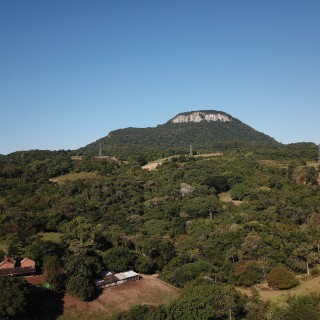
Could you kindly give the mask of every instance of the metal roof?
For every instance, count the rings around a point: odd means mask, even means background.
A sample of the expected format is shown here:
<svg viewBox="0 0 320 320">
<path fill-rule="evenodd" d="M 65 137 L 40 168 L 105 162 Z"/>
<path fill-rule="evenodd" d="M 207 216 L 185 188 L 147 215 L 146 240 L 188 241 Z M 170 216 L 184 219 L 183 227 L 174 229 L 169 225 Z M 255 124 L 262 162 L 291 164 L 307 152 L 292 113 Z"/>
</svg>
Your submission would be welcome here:
<svg viewBox="0 0 320 320">
<path fill-rule="evenodd" d="M 131 270 L 128 271 L 120 273 L 116 273 L 115 276 L 120 280 L 122 280 L 136 276 L 138 276 L 138 273 L 135 272 Z"/>
</svg>

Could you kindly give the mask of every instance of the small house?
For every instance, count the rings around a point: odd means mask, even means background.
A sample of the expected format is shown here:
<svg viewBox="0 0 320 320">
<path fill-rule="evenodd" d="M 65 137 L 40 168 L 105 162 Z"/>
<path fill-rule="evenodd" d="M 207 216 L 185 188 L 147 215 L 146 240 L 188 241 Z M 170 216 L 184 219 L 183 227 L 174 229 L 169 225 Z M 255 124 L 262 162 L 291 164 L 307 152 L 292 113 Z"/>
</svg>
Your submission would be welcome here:
<svg viewBox="0 0 320 320">
<path fill-rule="evenodd" d="M 24 258 L 20 263 L 21 267 L 24 268 L 31 268 L 35 269 L 36 265 L 35 261 L 32 260 L 28 258 Z"/>
<path fill-rule="evenodd" d="M 102 275 L 102 279 L 99 279 L 95 280 L 96 287 L 103 288 L 119 285 L 127 282 L 131 282 L 139 280 L 140 278 L 139 274 L 131 270 L 126 272 L 118 273 L 114 274 L 108 271 L 109 272 L 104 272 Z"/>
<path fill-rule="evenodd" d="M 117 279 L 118 277 L 118 284 L 126 283 L 127 282 L 131 282 L 139 280 L 139 276 L 136 272 L 129 270 L 131 271 L 128 271 L 120 273 L 116 273 L 115 276 Z"/>
<path fill-rule="evenodd" d="M 10 258 L 7 258 L 3 261 L 0 264 L 0 275 L 6 275 L 14 272 L 14 270 L 16 262 L 13 258 L 9 257 Z"/>
</svg>

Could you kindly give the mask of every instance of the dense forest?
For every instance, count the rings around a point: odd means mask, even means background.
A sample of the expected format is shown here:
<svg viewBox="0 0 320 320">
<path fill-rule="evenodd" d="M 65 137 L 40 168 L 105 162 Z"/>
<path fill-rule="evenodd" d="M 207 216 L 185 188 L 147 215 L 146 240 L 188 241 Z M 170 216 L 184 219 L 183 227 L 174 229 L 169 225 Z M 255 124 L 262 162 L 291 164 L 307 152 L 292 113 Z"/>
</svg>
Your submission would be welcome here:
<svg viewBox="0 0 320 320">
<path fill-rule="evenodd" d="M 0 318 L 53 319 L 59 315 L 43 309 L 39 303 L 44 296 L 69 294 L 80 300 L 93 300 L 99 295 L 93 281 L 105 269 L 117 272 L 131 269 L 144 274 L 159 273 L 162 280 L 182 289 L 181 297 L 167 306 L 153 307 L 143 305 L 135 307 L 130 311 L 114 315 L 114 319 L 320 319 L 320 296 L 315 294 L 292 297 L 280 305 L 262 301 L 255 290 L 249 298 L 234 288 L 267 282 L 269 286 L 281 290 L 299 285 L 299 275 L 317 276 L 320 272 L 320 203 L 319 170 L 317 163 L 317 146 L 310 143 L 283 145 L 278 144 L 262 146 L 248 145 L 231 148 L 228 144 L 220 144 L 224 155 L 213 157 L 191 157 L 181 153 L 167 160 L 154 171 L 143 170 L 140 164 L 161 154 L 154 154 L 152 148 L 136 149 L 134 155 L 123 156 L 124 162 L 98 157 L 88 154 L 80 160 L 72 160 L 70 151 L 39 151 L 17 152 L 0 158 L 0 258 L 7 256 L 21 258 L 26 256 L 37 261 L 38 272 L 45 275 L 47 287 L 28 286 L 21 278 L 0 278 L 1 286 L 11 286 L 10 294 L 0 296 Z"/>
</svg>

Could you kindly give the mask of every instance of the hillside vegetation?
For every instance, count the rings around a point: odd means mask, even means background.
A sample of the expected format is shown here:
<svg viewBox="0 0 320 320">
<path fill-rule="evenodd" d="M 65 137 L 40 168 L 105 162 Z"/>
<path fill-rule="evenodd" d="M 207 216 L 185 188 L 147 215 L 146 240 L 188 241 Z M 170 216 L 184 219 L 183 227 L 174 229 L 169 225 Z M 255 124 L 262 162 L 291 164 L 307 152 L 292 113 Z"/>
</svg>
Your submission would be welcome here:
<svg viewBox="0 0 320 320">
<path fill-rule="evenodd" d="M 274 139 L 256 130 L 229 115 L 228 116 L 233 120 L 229 122 L 223 122 L 219 121 L 209 122 L 205 121 L 197 123 L 173 123 L 170 121 L 157 127 L 141 128 L 128 128 L 116 130 L 111 132 L 105 137 L 78 150 L 78 153 L 97 152 L 101 144 L 103 151 L 106 155 L 115 155 L 122 159 L 126 159 L 132 155 L 136 155 L 138 151 L 150 160 L 152 160 L 176 154 L 184 153 L 188 150 L 190 145 L 194 146 L 198 152 L 202 153 L 211 152 L 216 152 L 256 145 L 280 145 Z M 203 111 L 210 113 L 218 111 Z M 183 112 L 181 115 L 188 114 Z"/>
<path fill-rule="evenodd" d="M 18 279 L 2 280 L 16 283 L 16 287 L 26 287 L 26 291 L 18 291 L 25 297 L 13 312 L 16 317 L 22 312 L 34 320 L 43 310 L 42 301 L 52 294 L 57 299 L 66 293 L 83 300 L 95 300 L 99 294 L 92 281 L 105 269 L 117 272 L 131 269 L 146 274 L 160 273 L 161 279 L 183 290 L 181 297 L 161 307 L 140 306 L 115 316 L 116 319 L 229 319 L 230 315 L 235 319 L 255 319 L 259 311 L 259 319 L 289 319 L 301 309 L 309 318 L 298 319 L 318 319 L 320 298 L 316 295 L 289 299 L 279 306 L 263 302 L 257 293 L 247 298 L 235 290 L 235 286 L 249 287 L 267 281 L 272 288 L 288 288 L 298 284 L 297 275 L 302 274 L 318 275 L 319 271 L 320 205 L 319 168 L 313 164 L 317 157 L 317 146 L 305 143 L 285 146 L 265 146 L 231 150 L 218 157 L 206 158 L 181 155 L 169 159 L 153 171 L 142 170 L 136 159 L 123 163 L 87 156 L 81 161 L 71 161 L 72 152 L 31 151 L 0 157 L 0 256 L 28 257 L 37 261 L 39 272 L 43 273 L 50 286 L 46 289 L 31 289 Z M 60 308 L 46 310 L 48 316 L 62 314 Z M 281 282 L 281 273 L 290 275 L 285 283 Z M 4 303 L 9 304 L 13 296 L 4 296 Z M 305 310 L 301 305 L 309 306 Z"/>
</svg>

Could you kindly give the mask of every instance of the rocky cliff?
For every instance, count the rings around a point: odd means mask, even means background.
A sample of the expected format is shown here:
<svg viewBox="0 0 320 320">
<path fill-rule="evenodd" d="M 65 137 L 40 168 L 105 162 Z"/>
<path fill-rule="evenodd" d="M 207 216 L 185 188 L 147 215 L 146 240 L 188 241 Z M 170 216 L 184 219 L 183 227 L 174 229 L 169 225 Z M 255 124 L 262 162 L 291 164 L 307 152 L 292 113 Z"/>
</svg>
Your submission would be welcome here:
<svg viewBox="0 0 320 320">
<path fill-rule="evenodd" d="M 197 123 L 205 121 L 210 122 L 214 122 L 218 121 L 223 122 L 228 122 L 232 121 L 232 117 L 228 114 L 216 111 L 193 111 L 195 112 L 182 113 L 177 115 L 177 116 L 170 120 L 171 123 Z"/>
</svg>

